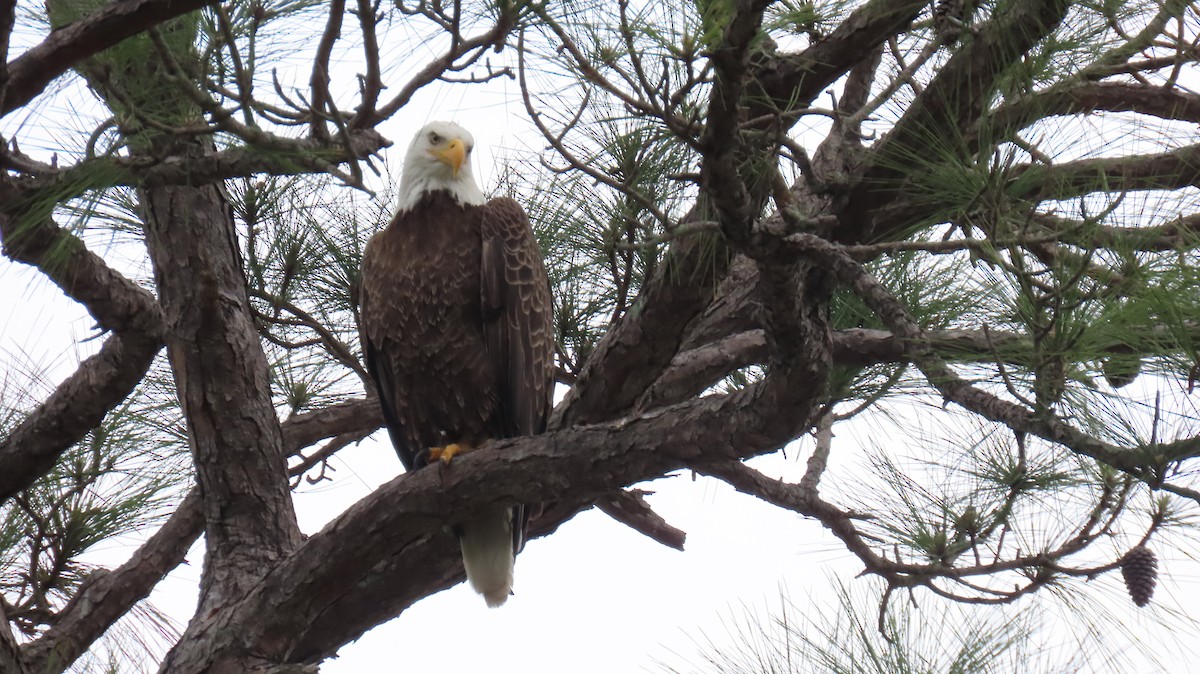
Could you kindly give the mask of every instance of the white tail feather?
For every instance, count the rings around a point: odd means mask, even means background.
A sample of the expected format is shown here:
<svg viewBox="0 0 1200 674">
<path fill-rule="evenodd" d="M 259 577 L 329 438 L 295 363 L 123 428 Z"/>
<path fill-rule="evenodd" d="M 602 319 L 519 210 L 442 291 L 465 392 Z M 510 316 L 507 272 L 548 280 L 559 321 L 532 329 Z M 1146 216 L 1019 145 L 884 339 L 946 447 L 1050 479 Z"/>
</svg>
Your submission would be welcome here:
<svg viewBox="0 0 1200 674">
<path fill-rule="evenodd" d="M 498 607 L 506 601 L 512 590 L 514 562 L 512 520 L 511 510 L 506 507 L 486 512 L 482 517 L 460 524 L 460 544 L 467 578 L 474 590 L 483 595 L 488 607 Z"/>
</svg>

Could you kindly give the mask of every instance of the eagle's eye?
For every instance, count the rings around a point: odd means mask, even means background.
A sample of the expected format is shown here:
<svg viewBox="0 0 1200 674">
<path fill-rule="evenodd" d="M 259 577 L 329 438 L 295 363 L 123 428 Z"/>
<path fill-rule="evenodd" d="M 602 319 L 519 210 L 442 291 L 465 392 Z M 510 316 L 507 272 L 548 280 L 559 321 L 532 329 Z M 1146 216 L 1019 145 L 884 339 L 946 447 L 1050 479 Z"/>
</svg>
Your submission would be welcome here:
<svg viewBox="0 0 1200 674">
<path fill-rule="evenodd" d="M 434 145 L 440 144 L 443 139 L 438 133 L 434 132 L 430 132 L 428 136 L 429 142 Z"/>
</svg>

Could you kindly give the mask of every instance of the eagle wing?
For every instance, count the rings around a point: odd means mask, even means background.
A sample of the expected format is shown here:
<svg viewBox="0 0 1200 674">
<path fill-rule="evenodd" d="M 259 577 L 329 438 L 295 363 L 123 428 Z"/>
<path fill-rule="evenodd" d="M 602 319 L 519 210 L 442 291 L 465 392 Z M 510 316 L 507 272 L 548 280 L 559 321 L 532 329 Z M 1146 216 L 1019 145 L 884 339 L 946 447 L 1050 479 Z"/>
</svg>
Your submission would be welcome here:
<svg viewBox="0 0 1200 674">
<path fill-rule="evenodd" d="M 424 461 L 424 452 L 419 452 L 412 442 L 399 417 L 399 406 L 408 402 L 396 399 L 396 384 L 392 362 L 383 351 L 383 339 L 372 339 L 372 333 L 378 338 L 384 334 L 380 318 L 381 314 L 386 315 L 386 307 L 378 304 L 385 301 L 386 293 L 380 285 L 387 281 L 387 275 L 377 269 L 385 255 L 380 249 L 387 246 L 382 237 L 377 235 L 369 240 L 363 254 L 359 292 L 359 331 L 360 341 L 367 370 L 374 382 L 387 428 L 394 447 L 407 472 L 417 467 L 418 460 Z"/>
<path fill-rule="evenodd" d="M 523 208 L 514 200 L 502 197 L 490 200 L 482 207 L 481 304 L 487 350 L 497 378 L 498 415 L 504 437 L 538 434 L 543 431 L 552 406 L 554 339 L 552 304 L 549 282 L 539 247 Z M 512 510 L 514 553 L 523 549 L 530 508 L 526 505 L 519 505 Z"/>
<path fill-rule="evenodd" d="M 488 356 L 495 370 L 498 386 L 499 420 L 503 427 L 503 437 L 538 434 L 543 431 L 552 405 L 554 333 L 550 287 L 540 250 L 526 214 L 516 201 L 503 197 L 490 200 L 482 208 L 481 303 Z"/>
</svg>

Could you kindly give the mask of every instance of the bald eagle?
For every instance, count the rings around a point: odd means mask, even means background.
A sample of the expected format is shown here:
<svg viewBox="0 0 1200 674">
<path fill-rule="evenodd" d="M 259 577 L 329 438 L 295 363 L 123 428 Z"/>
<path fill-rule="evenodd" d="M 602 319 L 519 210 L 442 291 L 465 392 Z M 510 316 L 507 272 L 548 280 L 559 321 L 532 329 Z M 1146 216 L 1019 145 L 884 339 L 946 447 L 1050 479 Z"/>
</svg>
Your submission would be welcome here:
<svg viewBox="0 0 1200 674">
<path fill-rule="evenodd" d="M 368 371 L 373 378 L 391 440 L 408 472 L 439 459 L 448 464 L 451 457 L 495 439 L 542 433 L 551 407 L 554 344 L 552 306 L 547 274 L 526 213 L 513 198 L 486 199 L 474 179 L 469 158 L 474 144 L 471 134 L 455 123 L 432 122 L 419 131 L 407 151 L 400 185 L 399 208 L 390 224 L 372 237 L 364 250 L 361 273 L 360 336 Z M 469 583 L 493 607 L 504 603 L 512 590 L 514 558 L 523 546 L 528 513 L 526 506 L 496 508 L 472 520 L 454 522 Z"/>
</svg>

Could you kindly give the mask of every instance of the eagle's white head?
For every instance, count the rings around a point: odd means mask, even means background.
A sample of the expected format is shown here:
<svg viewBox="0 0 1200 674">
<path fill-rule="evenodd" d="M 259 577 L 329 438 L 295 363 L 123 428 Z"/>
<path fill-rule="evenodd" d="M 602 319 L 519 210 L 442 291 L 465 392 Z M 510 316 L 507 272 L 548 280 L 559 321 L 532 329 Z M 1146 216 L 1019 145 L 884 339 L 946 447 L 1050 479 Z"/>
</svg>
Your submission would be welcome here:
<svg viewBox="0 0 1200 674">
<path fill-rule="evenodd" d="M 424 126 L 415 136 L 407 151 L 400 183 L 400 196 L 398 210 L 403 212 L 412 209 L 424 194 L 440 190 L 448 191 L 454 199 L 463 205 L 482 205 L 486 200 L 474 178 L 470 158 L 474 143 L 472 135 L 464 128 L 453 122 L 435 121 Z"/>
</svg>

